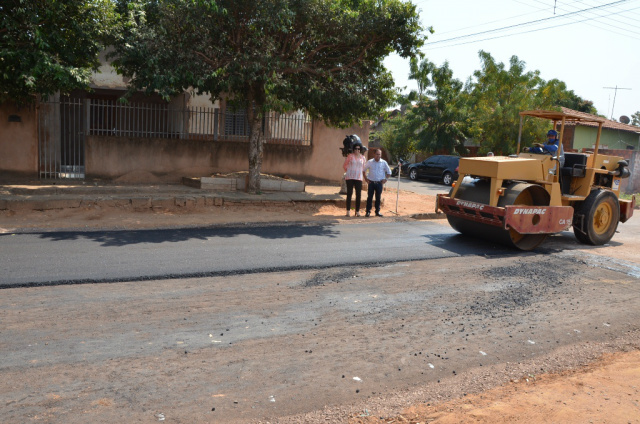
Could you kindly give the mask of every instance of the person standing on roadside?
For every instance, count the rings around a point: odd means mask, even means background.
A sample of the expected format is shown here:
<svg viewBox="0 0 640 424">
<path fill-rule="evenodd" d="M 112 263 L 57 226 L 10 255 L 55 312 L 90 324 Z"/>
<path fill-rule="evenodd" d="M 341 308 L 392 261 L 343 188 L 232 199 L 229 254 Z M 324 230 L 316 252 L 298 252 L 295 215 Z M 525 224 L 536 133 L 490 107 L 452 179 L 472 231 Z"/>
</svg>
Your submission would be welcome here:
<svg viewBox="0 0 640 424">
<path fill-rule="evenodd" d="M 345 175 L 345 180 L 347 189 L 346 212 L 346 216 L 350 216 L 351 202 L 354 189 L 355 189 L 355 216 L 360 216 L 359 209 L 360 209 L 362 185 L 364 166 L 366 162 L 365 156 L 361 154 L 361 145 L 356 144 L 353 148 L 353 153 L 350 153 L 345 160 L 343 167 L 346 172 Z"/>
<path fill-rule="evenodd" d="M 387 163 L 383 158 L 381 160 L 382 152 L 379 148 L 374 151 L 374 158 L 366 162 L 363 172 L 363 176 L 368 184 L 368 193 L 366 205 L 366 217 L 369 217 L 371 212 L 373 198 L 375 194 L 375 215 L 380 217 L 384 216 L 380 212 L 381 195 L 384 185 L 391 174 L 391 170 Z"/>
</svg>

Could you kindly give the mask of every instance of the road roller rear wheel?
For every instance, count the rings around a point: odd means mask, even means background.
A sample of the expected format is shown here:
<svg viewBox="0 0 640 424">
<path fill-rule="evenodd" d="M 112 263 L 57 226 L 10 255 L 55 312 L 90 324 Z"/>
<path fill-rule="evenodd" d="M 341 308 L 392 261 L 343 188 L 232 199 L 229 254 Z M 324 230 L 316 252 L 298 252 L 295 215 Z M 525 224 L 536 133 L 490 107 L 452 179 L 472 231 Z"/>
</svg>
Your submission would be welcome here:
<svg viewBox="0 0 640 424">
<path fill-rule="evenodd" d="M 448 222 L 453 228 L 463 234 L 501 243 L 523 250 L 531 250 L 540 245 L 546 238 L 548 234 L 521 234 L 511 229 L 507 230 L 503 228 L 481 223 L 462 218 L 447 215 Z M 511 183 L 505 189 L 505 194 L 498 200 L 498 206 L 503 207 L 509 205 L 538 206 L 545 206 L 549 204 L 549 194 L 539 185 L 524 183 Z M 456 196 L 457 199 L 484 204 L 489 204 L 490 198 L 490 182 L 485 180 L 474 180 L 463 183 L 459 186 Z"/>
<path fill-rule="evenodd" d="M 577 210 L 575 214 L 584 216 L 582 220 L 574 220 L 574 233 L 577 239 L 584 244 L 597 245 L 602 245 L 610 241 L 616 231 L 619 220 L 620 211 L 618 198 L 610 191 L 599 189 L 592 192 Z"/>
</svg>

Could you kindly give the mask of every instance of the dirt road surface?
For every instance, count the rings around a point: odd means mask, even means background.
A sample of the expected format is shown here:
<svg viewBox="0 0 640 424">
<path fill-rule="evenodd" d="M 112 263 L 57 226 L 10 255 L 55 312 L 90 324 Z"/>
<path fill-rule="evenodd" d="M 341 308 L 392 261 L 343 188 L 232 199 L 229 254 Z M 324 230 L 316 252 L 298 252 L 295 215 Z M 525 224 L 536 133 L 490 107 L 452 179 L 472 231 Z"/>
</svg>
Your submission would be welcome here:
<svg viewBox="0 0 640 424">
<path fill-rule="evenodd" d="M 537 423 L 640 423 L 640 294 L 639 281 L 640 247 L 632 235 L 620 233 L 611 246 L 500 257 L 490 256 L 431 260 L 364 268 L 356 267 L 211 278 L 1 290 L 0 305 L 0 412 L 3 422 L 85 423 L 90 422 L 171 422 L 392 423 L 528 422 Z M 137 214 L 129 211 L 76 210 L 0 216 L 0 227 L 6 235 L 17 228 L 143 228 L 204 225 L 275 220 L 361 222 L 365 219 L 346 218 L 340 208 L 298 206 L 268 210 L 223 210 L 180 213 Z M 411 214 L 433 211 L 433 198 L 402 192 L 397 217 L 387 213 L 387 219 L 407 219 Z M 387 199 L 384 210 L 396 209 Z M 395 200 L 392 190 L 384 194 Z"/>
</svg>

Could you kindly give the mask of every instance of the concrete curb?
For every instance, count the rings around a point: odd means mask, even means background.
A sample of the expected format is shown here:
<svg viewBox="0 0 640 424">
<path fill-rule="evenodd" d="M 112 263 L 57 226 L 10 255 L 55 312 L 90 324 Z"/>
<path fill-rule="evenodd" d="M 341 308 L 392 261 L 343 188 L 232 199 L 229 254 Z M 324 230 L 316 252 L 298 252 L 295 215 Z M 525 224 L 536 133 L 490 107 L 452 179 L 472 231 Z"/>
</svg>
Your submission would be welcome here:
<svg viewBox="0 0 640 424">
<path fill-rule="evenodd" d="M 216 195 L 212 194 L 192 195 L 175 195 L 159 194 L 155 196 L 133 195 L 135 196 L 117 195 L 107 196 L 103 195 L 95 196 L 58 196 L 54 195 L 28 196 L 0 196 L 0 210 L 6 210 L 16 212 L 34 210 L 51 210 L 85 208 L 108 208 L 131 209 L 136 211 L 153 210 L 187 210 L 210 207 L 233 206 L 255 206 L 264 207 L 268 205 L 292 205 L 296 203 L 319 203 L 337 205 L 344 204 L 344 200 L 338 196 L 318 196 L 308 195 L 304 196 L 278 195 L 274 196 L 246 195 L 238 193 L 238 195 Z"/>
</svg>

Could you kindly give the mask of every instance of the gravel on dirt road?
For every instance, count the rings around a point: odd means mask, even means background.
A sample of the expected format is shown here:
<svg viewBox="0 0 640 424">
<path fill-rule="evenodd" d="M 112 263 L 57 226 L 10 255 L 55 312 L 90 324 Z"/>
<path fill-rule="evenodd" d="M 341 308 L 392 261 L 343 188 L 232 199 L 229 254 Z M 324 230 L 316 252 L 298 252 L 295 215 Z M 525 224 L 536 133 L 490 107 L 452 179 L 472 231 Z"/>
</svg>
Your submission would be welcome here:
<svg viewBox="0 0 640 424">
<path fill-rule="evenodd" d="M 484 255 L 373 266 L 192 279 L 14 289 L 2 290 L 0 340 L 0 400 L 3 422 L 85 423 L 89 422 L 362 423 L 421 422 L 562 423 L 607 422 L 640 423 L 640 357 L 638 243 L 623 224 L 611 245 L 590 249 L 548 250 L 507 257 Z M 345 218 L 343 210 L 334 206 L 289 205 L 266 211 L 262 208 L 217 208 L 186 213 L 168 211 L 146 214 L 115 210 L 72 210 L 0 215 L 0 232 L 10 233 L 16 229 L 49 231 L 58 228 L 117 229 L 192 226 L 252 222 L 333 220 L 342 223 L 363 221 Z M 434 198 L 401 192 L 399 217 L 389 214 L 385 220 L 408 219 L 412 214 L 433 212 Z M 387 202 L 385 211 L 395 206 Z"/>
<path fill-rule="evenodd" d="M 592 362 L 603 353 L 640 349 L 638 322 L 640 294 L 632 268 L 613 270 L 591 265 L 589 255 L 576 251 L 557 255 L 481 256 L 470 259 L 451 258 L 373 266 L 283 272 L 209 278 L 3 290 L 2 308 L 0 400 L 6 422 L 153 422 L 161 415 L 169 422 L 248 422 L 313 423 L 357 421 L 368 415 L 391 422 L 414 405 L 438 405 L 532 376 L 569 370 Z"/>
</svg>

